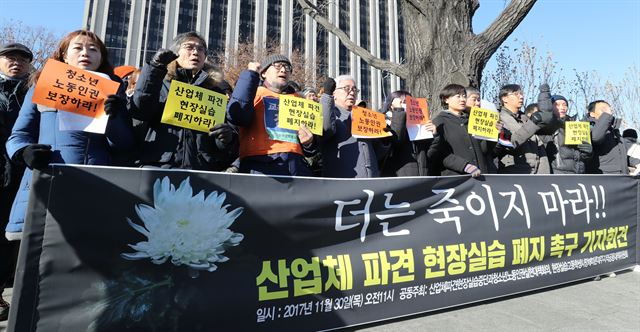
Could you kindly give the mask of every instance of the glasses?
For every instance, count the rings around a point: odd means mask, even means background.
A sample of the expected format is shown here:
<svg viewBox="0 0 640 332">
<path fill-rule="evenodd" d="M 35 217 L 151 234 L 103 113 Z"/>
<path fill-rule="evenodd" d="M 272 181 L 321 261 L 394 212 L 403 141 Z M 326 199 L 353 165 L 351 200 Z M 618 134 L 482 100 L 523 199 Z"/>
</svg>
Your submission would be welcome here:
<svg viewBox="0 0 640 332">
<path fill-rule="evenodd" d="M 195 50 L 199 53 L 203 53 L 205 52 L 205 48 L 203 46 L 195 44 L 183 44 L 181 47 L 189 52 L 193 52 Z"/>
<path fill-rule="evenodd" d="M 277 62 L 272 64 L 272 66 L 278 71 L 279 71 L 283 68 L 284 68 L 286 72 L 291 72 L 292 70 L 291 64 L 290 66 L 289 64 L 282 62 Z"/>
<path fill-rule="evenodd" d="M 357 87 L 353 86 L 342 86 L 344 87 L 339 87 L 335 89 L 338 90 L 342 90 L 346 93 L 355 92 L 353 93 L 358 94 L 360 90 Z"/>
<path fill-rule="evenodd" d="M 18 62 L 25 63 L 29 62 L 29 59 L 25 57 L 14 55 L 3 55 L 2 57 L 10 61 L 14 62 Z"/>
<path fill-rule="evenodd" d="M 508 93 L 508 95 L 512 95 L 517 97 L 521 97 L 525 95 L 521 92 L 519 91 L 517 92 L 512 92 Z"/>
</svg>

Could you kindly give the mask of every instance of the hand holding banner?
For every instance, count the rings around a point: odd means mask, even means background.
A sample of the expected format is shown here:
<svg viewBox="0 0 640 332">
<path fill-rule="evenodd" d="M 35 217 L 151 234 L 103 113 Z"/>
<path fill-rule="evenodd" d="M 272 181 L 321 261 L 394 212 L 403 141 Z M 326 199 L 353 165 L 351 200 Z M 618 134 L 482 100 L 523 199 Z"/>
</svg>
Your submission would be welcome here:
<svg viewBox="0 0 640 332">
<path fill-rule="evenodd" d="M 494 111 L 477 107 L 473 107 L 471 110 L 468 125 L 468 133 L 479 139 L 489 140 L 494 141 L 498 141 L 499 132 L 496 126 L 497 121 L 499 121 L 499 113 Z"/>
<path fill-rule="evenodd" d="M 578 121 L 565 121 L 565 138 L 564 145 L 578 145 L 584 142 L 591 144 L 590 129 L 590 123 L 585 121 L 584 122 Z"/>
<path fill-rule="evenodd" d="M 323 117 L 320 104 L 303 98 L 296 97 L 292 95 L 280 95 L 279 100 L 278 127 L 286 129 L 298 130 L 301 125 L 305 125 L 314 135 L 322 135 L 322 125 Z"/>
<path fill-rule="evenodd" d="M 384 114 L 376 112 L 366 108 L 354 106 L 351 111 L 352 123 L 351 132 L 353 137 L 360 138 L 379 138 L 391 136 L 392 134 L 385 130 L 386 124 Z"/>
<path fill-rule="evenodd" d="M 93 118 L 98 118 L 104 116 L 104 102 L 108 95 L 115 94 L 119 88 L 119 83 L 73 66 L 51 59 L 49 59 L 46 63 L 37 82 L 32 100 L 33 103 Z"/>
<path fill-rule="evenodd" d="M 161 122 L 167 124 L 209 133 L 209 129 L 216 124 L 224 122 L 228 98 L 223 94 L 185 83 L 173 80 L 170 87 L 168 96 L 162 116 Z"/>
</svg>

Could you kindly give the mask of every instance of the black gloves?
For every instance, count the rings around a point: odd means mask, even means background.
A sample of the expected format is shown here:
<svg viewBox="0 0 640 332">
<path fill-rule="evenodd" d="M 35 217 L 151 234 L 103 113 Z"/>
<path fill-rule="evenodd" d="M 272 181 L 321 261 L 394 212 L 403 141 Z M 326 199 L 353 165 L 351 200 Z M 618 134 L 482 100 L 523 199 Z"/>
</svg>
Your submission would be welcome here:
<svg viewBox="0 0 640 332">
<path fill-rule="evenodd" d="M 174 60 L 178 58 L 178 56 L 170 50 L 166 49 L 159 49 L 156 53 L 151 61 L 151 63 L 156 65 L 159 66 L 165 66 L 172 62 Z"/>
<path fill-rule="evenodd" d="M 549 85 L 545 83 L 545 84 L 540 85 L 539 90 L 540 88 L 540 92 L 538 96 L 538 107 L 539 111 L 544 112 L 553 112 L 553 103 Z"/>
<path fill-rule="evenodd" d="M 31 144 L 24 148 L 22 152 L 22 157 L 25 164 L 31 169 L 42 169 L 47 167 L 51 159 L 52 150 L 50 145 L 40 144 Z"/>
<path fill-rule="evenodd" d="M 589 143 L 583 141 L 582 144 L 577 145 L 576 148 L 578 150 L 583 154 L 588 155 L 592 154 L 593 150 L 593 148 L 591 144 L 587 144 Z"/>
<path fill-rule="evenodd" d="M 324 83 L 323 85 L 323 89 L 325 94 L 332 95 L 336 88 L 336 83 L 334 79 L 329 77 Z"/>
<path fill-rule="evenodd" d="M 115 116 L 118 111 L 126 108 L 126 102 L 125 98 L 122 97 L 114 94 L 108 96 L 105 102 L 104 109 L 105 107 L 105 113 L 110 116 Z"/>
<path fill-rule="evenodd" d="M 234 131 L 230 125 L 225 123 L 215 124 L 210 130 L 209 136 L 214 137 L 216 144 L 220 149 L 224 149 L 232 140 Z"/>
<path fill-rule="evenodd" d="M 533 113 L 530 118 L 532 122 L 540 127 L 544 127 L 552 122 L 554 117 L 552 112 L 539 110 L 541 111 Z"/>
</svg>

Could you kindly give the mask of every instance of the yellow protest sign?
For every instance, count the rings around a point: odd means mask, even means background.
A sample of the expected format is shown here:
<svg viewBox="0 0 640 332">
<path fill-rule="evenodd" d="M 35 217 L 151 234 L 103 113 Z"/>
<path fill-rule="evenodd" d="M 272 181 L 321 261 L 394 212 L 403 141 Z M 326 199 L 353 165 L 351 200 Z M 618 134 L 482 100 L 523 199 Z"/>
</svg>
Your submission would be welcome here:
<svg viewBox="0 0 640 332">
<path fill-rule="evenodd" d="M 216 124 L 224 122 L 228 98 L 224 95 L 216 92 L 175 80 L 173 80 L 170 86 L 168 95 L 162 116 L 161 121 L 163 123 L 204 132 L 208 132 Z"/>
<path fill-rule="evenodd" d="M 307 99 L 296 97 L 292 95 L 279 95 L 279 102 L 278 127 L 286 129 L 298 130 L 303 123 L 314 135 L 322 135 L 323 125 L 322 127 L 323 117 L 320 104 Z"/>
<path fill-rule="evenodd" d="M 585 142 L 591 144 L 590 129 L 590 123 L 585 121 L 565 121 L 565 136 L 564 145 L 574 145 L 583 144 Z"/>
<path fill-rule="evenodd" d="M 468 125 L 468 133 L 477 138 L 481 139 L 497 141 L 499 134 L 496 124 L 499 119 L 499 113 L 497 112 L 477 107 L 473 107 L 471 110 Z"/>
<path fill-rule="evenodd" d="M 384 130 L 387 127 L 384 114 L 376 112 L 366 108 L 354 106 L 351 111 L 352 123 L 351 132 L 353 137 L 362 138 L 378 138 L 391 136 L 391 133 Z"/>
</svg>

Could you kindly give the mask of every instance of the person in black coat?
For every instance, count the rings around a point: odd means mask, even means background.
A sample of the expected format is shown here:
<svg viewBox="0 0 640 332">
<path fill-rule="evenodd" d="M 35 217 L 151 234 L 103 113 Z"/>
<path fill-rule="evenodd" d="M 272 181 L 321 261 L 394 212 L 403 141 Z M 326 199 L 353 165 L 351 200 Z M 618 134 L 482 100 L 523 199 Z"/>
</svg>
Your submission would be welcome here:
<svg viewBox="0 0 640 332">
<path fill-rule="evenodd" d="M 428 151 L 427 159 L 438 161 L 437 166 L 440 170 L 440 175 L 460 175 L 469 174 L 476 178 L 484 173 L 490 173 L 495 142 L 477 139 L 467 132 L 468 122 L 465 88 L 457 84 L 449 84 L 441 91 L 440 96 L 441 105 L 445 108 L 433 121 L 437 128 L 438 134 Z M 501 129 L 499 122 L 496 126 Z"/>
<path fill-rule="evenodd" d="M 384 113 L 388 123 L 393 133 L 392 145 L 390 151 L 381 163 L 380 167 L 381 171 L 381 176 L 386 177 L 421 176 L 429 175 L 429 169 L 427 156 L 427 152 L 433 140 L 433 139 L 410 141 L 406 125 L 406 112 L 404 106 L 406 96 L 412 96 L 406 91 L 398 90 L 387 96 L 381 112 Z M 428 130 L 435 134 L 437 129 L 430 120 L 426 125 Z"/>
</svg>

